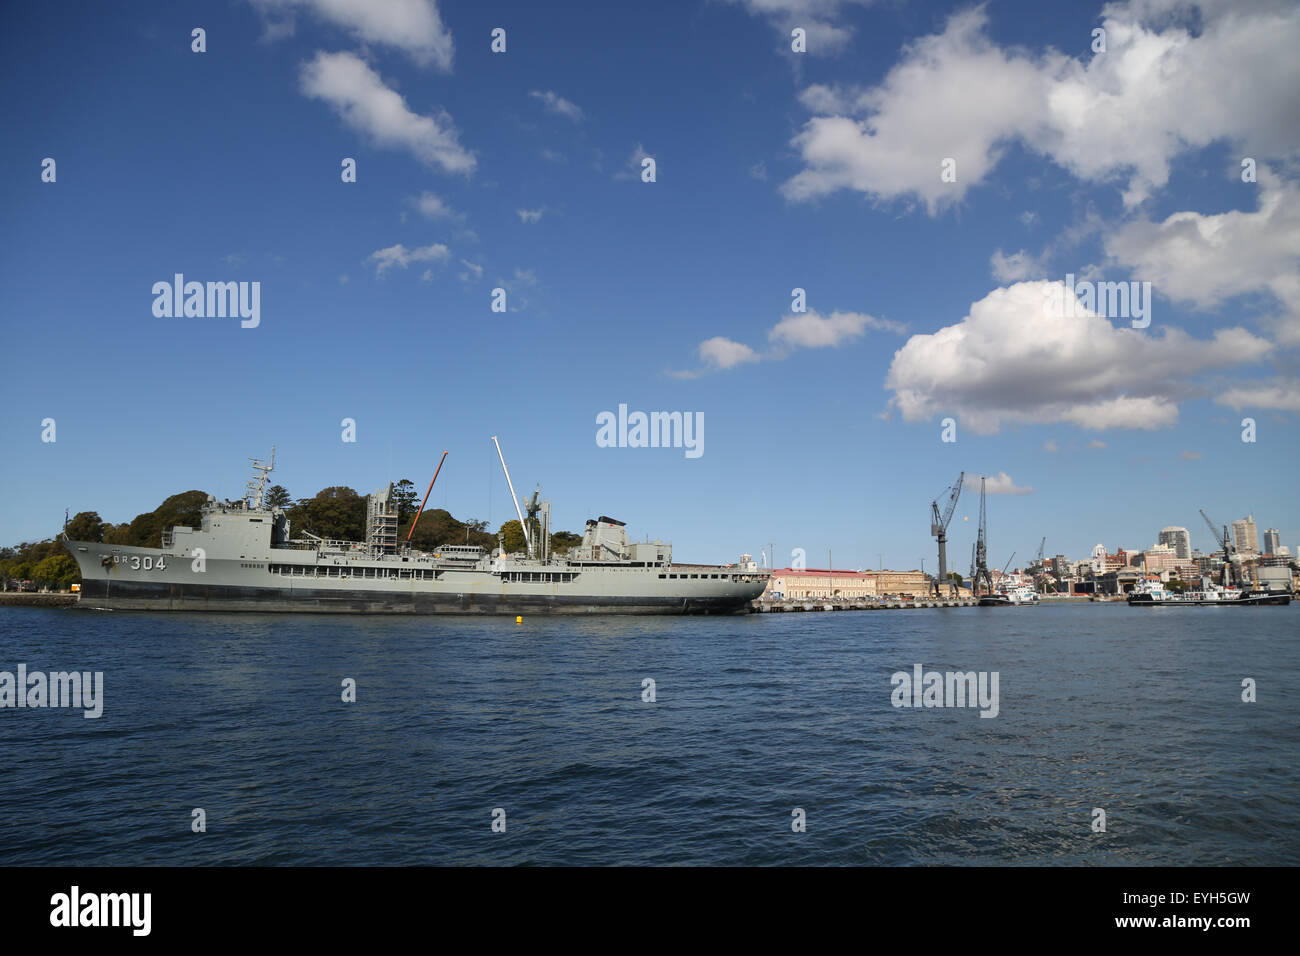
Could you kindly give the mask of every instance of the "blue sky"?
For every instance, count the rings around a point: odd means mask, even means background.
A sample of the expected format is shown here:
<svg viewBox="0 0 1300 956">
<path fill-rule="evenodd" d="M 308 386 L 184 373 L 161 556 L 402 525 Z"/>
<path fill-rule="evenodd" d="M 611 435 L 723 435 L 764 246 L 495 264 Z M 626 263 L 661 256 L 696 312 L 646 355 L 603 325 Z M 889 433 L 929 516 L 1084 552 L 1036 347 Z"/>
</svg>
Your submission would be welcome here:
<svg viewBox="0 0 1300 956">
<path fill-rule="evenodd" d="M 630 535 L 668 538 L 681 560 L 727 561 L 775 542 L 779 564 L 801 546 L 813 564 L 934 568 L 927 506 L 961 472 L 1002 476 L 989 503 L 990 559 L 1031 556 L 1045 535 L 1049 553 L 1150 546 L 1163 525 L 1185 525 L 1199 548 L 1212 544 L 1197 508 L 1225 523 L 1249 513 L 1300 546 L 1295 480 L 1300 332 L 1300 75 L 1300 14 L 1293 3 L 1034 3 L 861 3 L 844 0 L 750 0 L 632 4 L 242 2 L 115 7 L 8 6 L 2 16 L 0 354 L 3 389 L 0 543 L 49 536 L 70 507 L 125 521 L 181 489 L 238 495 L 251 458 L 278 446 L 275 479 L 301 497 L 334 483 L 365 491 L 406 476 L 423 490 L 443 448 L 451 451 L 430 504 L 497 524 L 513 515 L 489 436 L 499 435 L 518 490 L 541 483 L 562 529 L 603 513 L 627 521 Z M 260 325 L 242 329 L 237 318 L 155 317 L 151 287 L 179 272 L 188 280 L 260 282 Z M 705 450 L 597 447 L 596 415 L 619 408 L 703 414 Z M 1153 283 L 1149 328 L 1117 316 L 1049 317 L 1037 303 L 1066 277 Z M 964 571 L 979 506 L 968 488 L 948 548 Z M 343 158 L 357 160 L 357 182 L 340 181 Z M 491 311 L 492 289 L 505 289 L 509 312 Z M 792 313 L 792 289 L 805 289 L 808 312 Z M 791 51 L 793 28 L 806 31 L 807 53 Z M 656 181 L 642 182 L 641 157 L 654 158 Z M 343 418 L 356 420 L 356 443 L 341 441 Z M 192 52 L 192 28 L 206 30 L 206 52 Z M 489 49 L 495 27 L 506 30 L 506 52 Z M 955 158 L 956 182 L 941 180 L 943 159 Z M 940 440 L 946 417 L 956 420 L 956 442 Z M 1093 53 L 1093 29 L 1106 29 L 1106 51 Z M 1242 158 L 1254 160 L 1256 182 L 1242 182 Z M 44 158 L 56 160 L 55 182 L 41 181 Z M 45 418 L 56 420 L 56 442 L 41 441 Z"/>
</svg>

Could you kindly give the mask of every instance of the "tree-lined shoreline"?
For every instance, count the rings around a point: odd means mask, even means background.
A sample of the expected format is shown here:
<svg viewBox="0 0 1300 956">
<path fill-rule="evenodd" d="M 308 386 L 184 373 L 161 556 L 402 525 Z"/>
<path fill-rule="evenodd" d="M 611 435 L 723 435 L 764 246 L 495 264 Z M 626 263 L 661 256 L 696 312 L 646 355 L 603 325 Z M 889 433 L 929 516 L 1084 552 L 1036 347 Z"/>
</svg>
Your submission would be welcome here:
<svg viewBox="0 0 1300 956">
<path fill-rule="evenodd" d="M 191 489 L 166 498 L 156 509 L 119 524 L 104 521 L 97 511 L 81 511 L 70 519 L 61 533 L 71 540 L 99 542 L 139 547 L 161 548 L 162 532 L 176 525 L 199 527 L 208 493 Z M 287 488 L 277 484 L 266 490 L 265 503 L 285 510 L 293 537 L 308 533 L 320 538 L 365 541 L 366 497 L 348 486 L 328 486 L 309 498 L 293 499 Z M 57 536 L 0 549 L 0 584 L 6 591 L 21 586 L 37 589 L 65 590 L 81 580 L 77 565 Z M 435 508 L 421 512 L 409 545 L 425 551 L 449 544 L 476 545 L 490 551 L 501 541 L 507 552 L 523 551 L 526 546 L 522 528 L 517 518 L 504 522 L 495 534 L 488 531 L 488 522 L 474 519 L 459 520 L 445 509 Z M 412 481 L 405 479 L 394 484 L 393 504 L 399 519 L 399 540 L 405 541 L 418 512 L 418 495 Z M 580 535 L 562 530 L 550 536 L 551 552 L 562 554 L 581 541 Z"/>
</svg>

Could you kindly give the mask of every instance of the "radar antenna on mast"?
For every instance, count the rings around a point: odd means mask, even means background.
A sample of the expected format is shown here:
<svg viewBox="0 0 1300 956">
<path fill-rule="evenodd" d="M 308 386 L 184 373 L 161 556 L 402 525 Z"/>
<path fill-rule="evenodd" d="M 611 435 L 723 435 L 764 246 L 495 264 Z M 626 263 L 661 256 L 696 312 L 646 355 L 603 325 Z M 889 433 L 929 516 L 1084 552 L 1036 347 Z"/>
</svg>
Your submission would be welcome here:
<svg viewBox="0 0 1300 956">
<path fill-rule="evenodd" d="M 253 458 L 248 459 L 252 462 L 252 469 L 261 473 L 246 482 L 246 493 L 244 497 L 245 506 L 250 510 L 263 510 L 264 491 L 268 473 L 274 470 L 275 446 L 273 445 L 269 463 Z"/>
</svg>

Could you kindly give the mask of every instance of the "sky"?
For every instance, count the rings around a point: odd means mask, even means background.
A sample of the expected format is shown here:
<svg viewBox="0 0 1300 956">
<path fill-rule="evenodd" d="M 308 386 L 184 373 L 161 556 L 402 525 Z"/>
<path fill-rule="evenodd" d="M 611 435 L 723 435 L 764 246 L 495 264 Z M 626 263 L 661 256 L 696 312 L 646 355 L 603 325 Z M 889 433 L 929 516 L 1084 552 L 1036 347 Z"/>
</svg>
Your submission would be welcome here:
<svg viewBox="0 0 1300 956">
<path fill-rule="evenodd" d="M 423 492 L 443 449 L 449 452 L 429 505 L 497 525 L 514 514 L 490 437 L 497 435 L 521 497 L 540 483 L 559 530 L 605 514 L 626 522 L 630 537 L 671 540 L 678 561 L 726 562 L 773 547 L 780 567 L 801 547 L 809 566 L 936 568 L 928 509 L 961 474 L 988 477 L 989 564 L 1020 566 L 1039 550 L 1082 558 L 1093 546 L 1147 548 L 1167 524 L 1189 528 L 1194 548 L 1214 547 L 1199 508 L 1221 525 L 1249 514 L 1300 550 L 1296 477 L 1300 363 L 1300 5 L 1291 2 L 941 3 L 834 0 L 673 0 L 652 4 L 319 0 L 236 0 L 232 2 L 6 5 L 0 15 L 0 336 L 0 544 L 52 536 L 69 508 L 122 522 L 191 487 L 236 498 L 257 459 L 276 449 L 274 480 L 302 498 L 332 484 L 367 491 L 407 477 Z M 680 412 L 704 428 L 696 449 L 599 442 L 598 418 L 629 412 Z M 256 324 L 239 316 L 175 315 L 155 284 L 257 282 Z M 978 484 L 964 488 L 949 534 L 950 564 L 964 573 L 978 520 Z M 1125 283 L 1099 298 L 1078 283 Z"/>
</svg>

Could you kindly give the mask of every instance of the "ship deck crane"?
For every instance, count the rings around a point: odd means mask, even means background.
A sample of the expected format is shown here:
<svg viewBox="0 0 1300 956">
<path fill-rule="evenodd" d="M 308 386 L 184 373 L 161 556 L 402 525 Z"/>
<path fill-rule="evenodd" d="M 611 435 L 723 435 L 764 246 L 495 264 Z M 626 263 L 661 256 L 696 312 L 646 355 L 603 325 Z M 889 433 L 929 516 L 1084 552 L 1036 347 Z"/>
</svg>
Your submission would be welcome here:
<svg viewBox="0 0 1300 956">
<path fill-rule="evenodd" d="M 1227 527 L 1225 524 L 1221 534 L 1215 524 L 1204 511 L 1200 510 L 1201 515 L 1210 529 L 1214 538 L 1224 553 L 1224 563 L 1223 582 L 1224 586 L 1232 586 L 1233 580 L 1232 568 L 1236 550 L 1231 541 Z"/>
<path fill-rule="evenodd" d="M 948 526 L 953 516 L 964 480 L 964 472 L 962 472 L 954 485 L 946 490 L 947 502 L 942 512 L 937 499 L 931 503 L 931 535 L 937 538 L 938 550 L 938 572 L 934 586 L 935 597 L 942 597 L 942 589 L 946 584 L 950 596 L 955 597 L 957 592 L 956 585 L 948 579 L 946 548 Z"/>
</svg>

